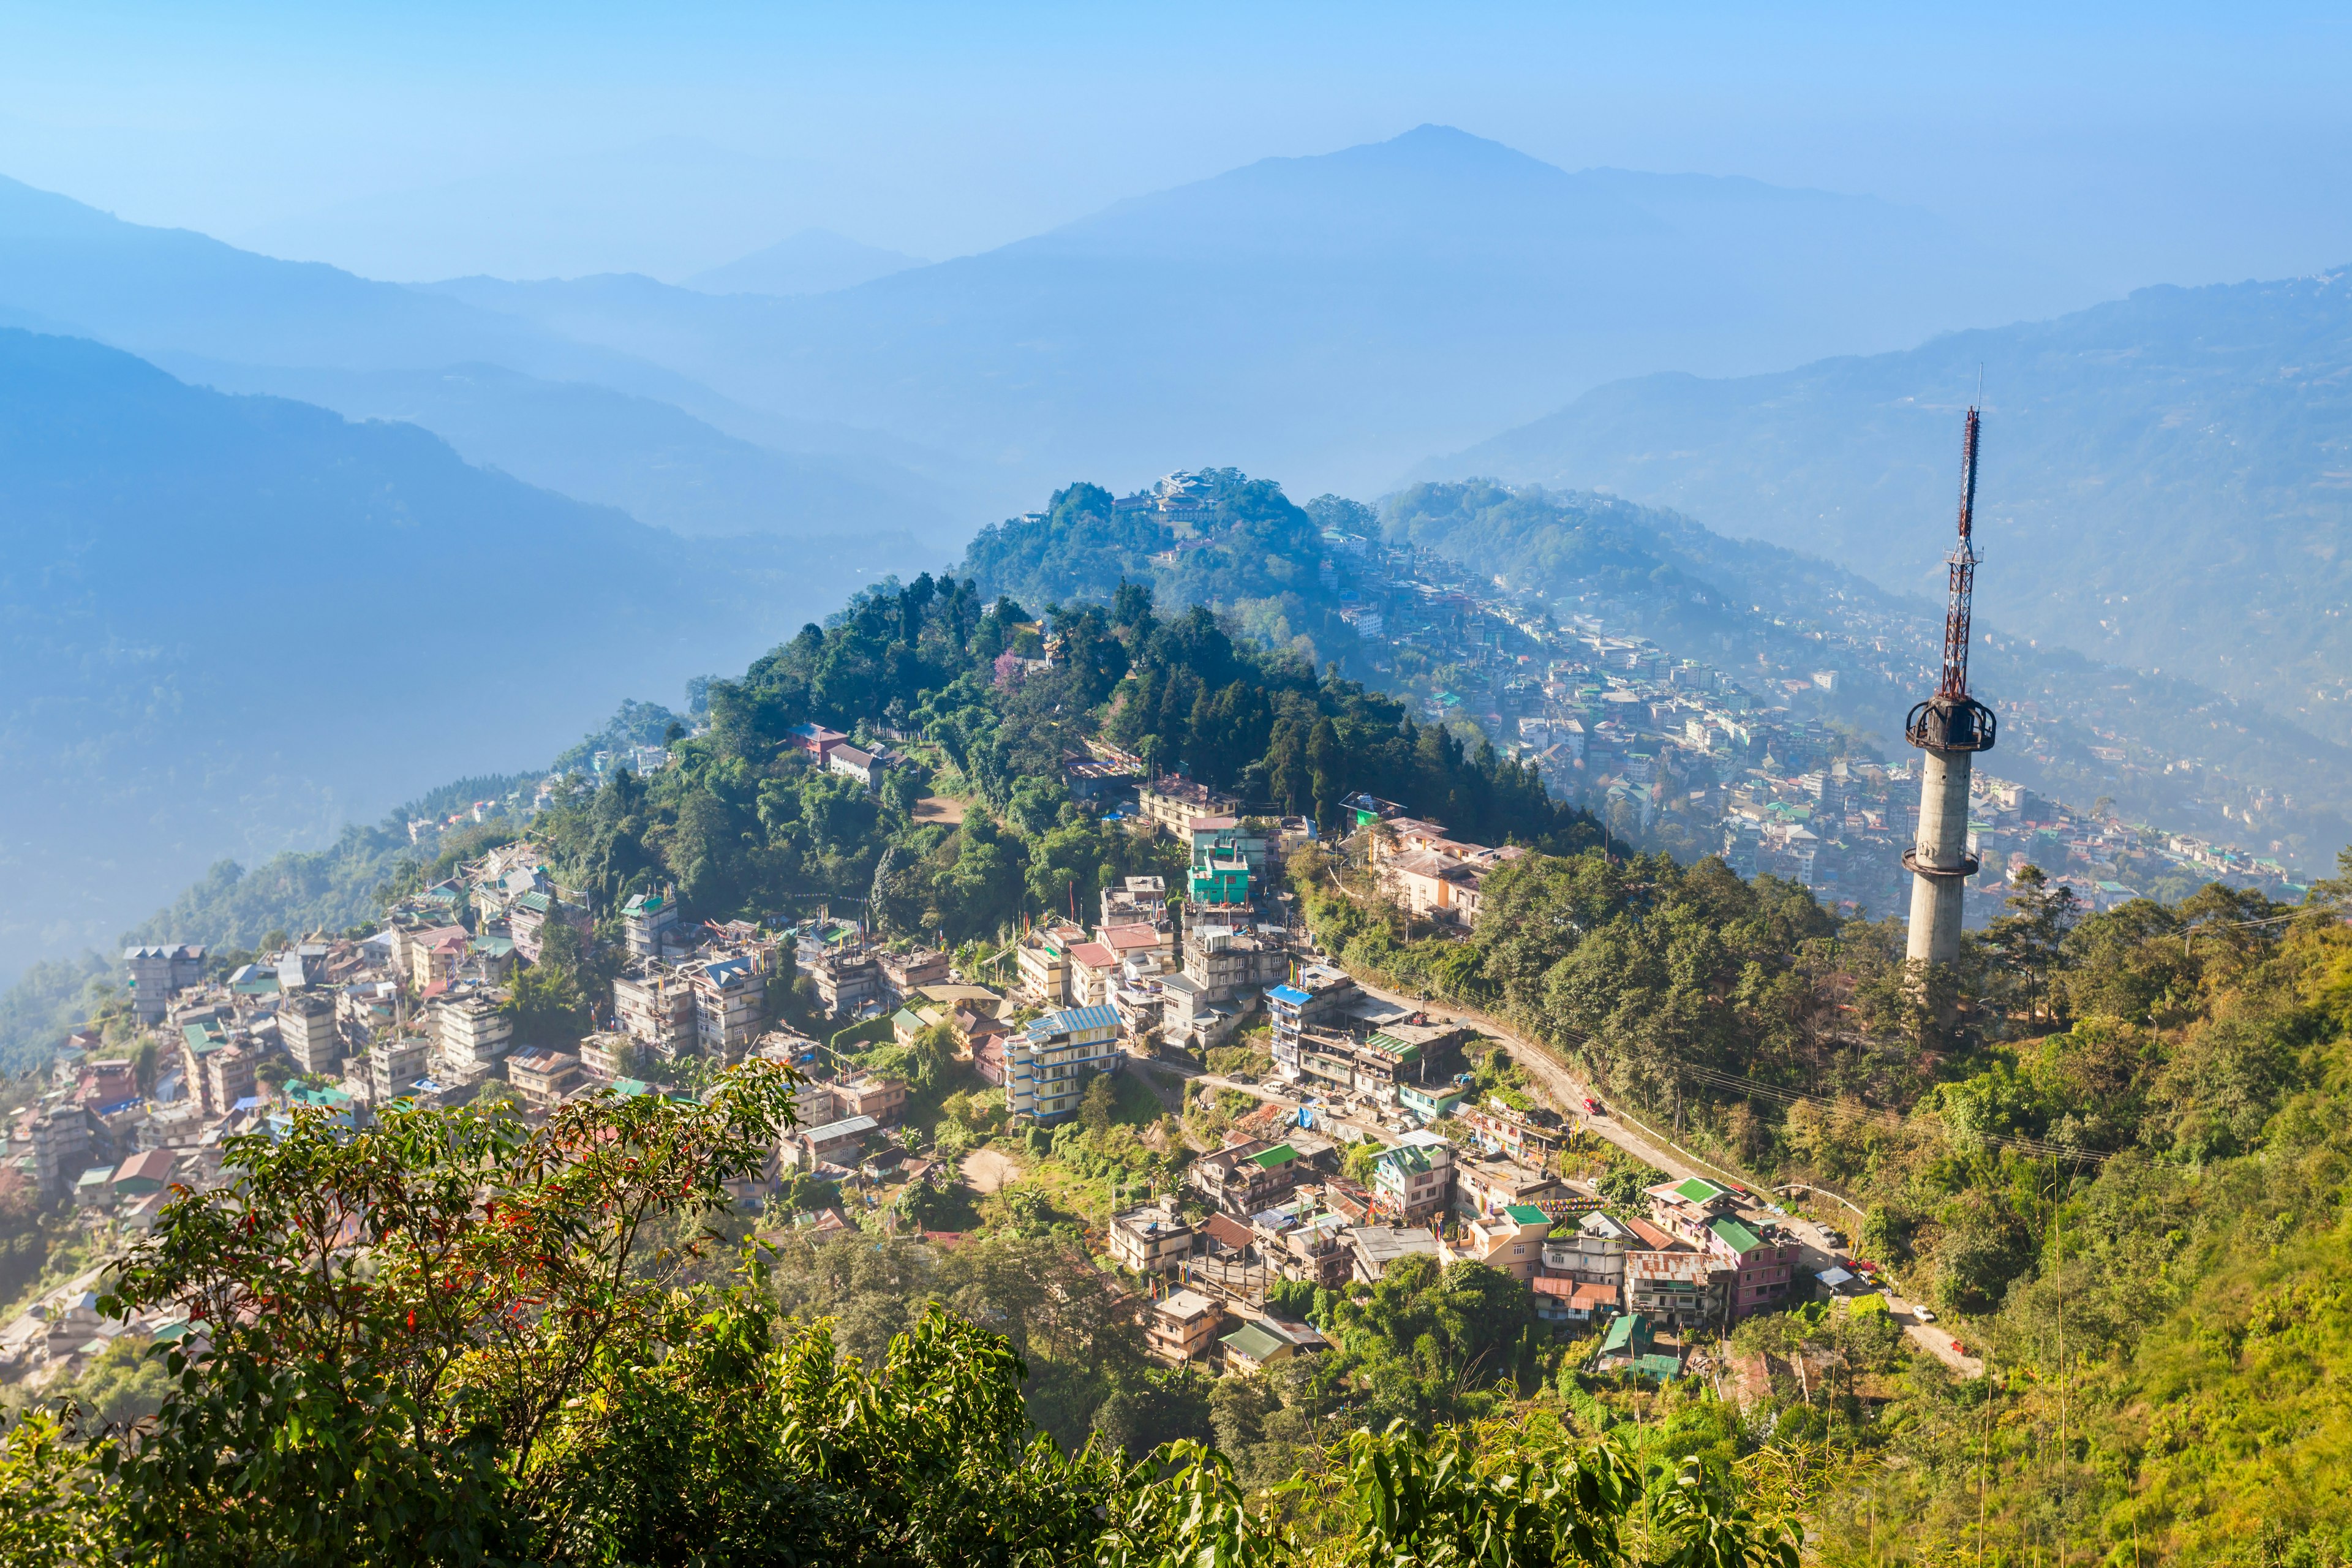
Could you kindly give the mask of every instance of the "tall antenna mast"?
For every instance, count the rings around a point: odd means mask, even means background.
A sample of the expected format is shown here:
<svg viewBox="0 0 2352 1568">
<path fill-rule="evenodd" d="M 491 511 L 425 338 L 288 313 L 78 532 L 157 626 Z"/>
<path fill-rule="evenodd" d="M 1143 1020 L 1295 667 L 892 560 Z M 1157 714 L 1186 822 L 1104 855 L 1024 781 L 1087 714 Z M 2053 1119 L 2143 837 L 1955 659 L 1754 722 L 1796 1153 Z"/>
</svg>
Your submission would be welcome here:
<svg viewBox="0 0 2352 1568">
<path fill-rule="evenodd" d="M 1979 408 L 1971 405 L 1966 416 L 1958 516 L 1958 543 L 1947 559 L 1948 573 L 1948 609 L 1937 699 L 1958 701 L 1968 697 L 1968 663 L 1971 627 L 1973 576 L 1979 559 L 1973 549 L 1972 522 L 1980 423 Z"/>
</svg>

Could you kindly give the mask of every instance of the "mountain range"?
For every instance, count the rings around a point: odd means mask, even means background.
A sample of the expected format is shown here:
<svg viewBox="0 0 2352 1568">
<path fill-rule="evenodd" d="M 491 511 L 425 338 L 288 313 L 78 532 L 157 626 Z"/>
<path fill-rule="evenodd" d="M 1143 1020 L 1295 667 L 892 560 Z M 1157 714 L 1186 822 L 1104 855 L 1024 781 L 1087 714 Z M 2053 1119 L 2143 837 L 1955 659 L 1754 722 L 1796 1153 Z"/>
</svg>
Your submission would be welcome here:
<svg viewBox="0 0 2352 1568">
<path fill-rule="evenodd" d="M 714 297 L 642 278 L 446 281 L 434 294 L 693 379 L 752 407 L 875 428 L 992 467 L 1022 496 L 1082 473 L 1143 478 L 1211 459 L 1286 475 L 1297 489 L 1367 489 L 1394 475 L 1398 451 L 1441 449 L 1533 416 L 1580 389 L 1640 371 L 1756 372 L 1821 353 L 1895 348 L 1944 329 L 2040 313 L 2084 296 L 1990 251 L 1927 214 L 1877 201 L 1736 180 L 1559 168 L 1457 130 L 1427 125 L 1390 141 L 1316 157 L 1268 159 L 1213 178 L 1126 202 L 1027 240 L 810 298 Z"/>
<path fill-rule="evenodd" d="M 467 463 L 440 439 L 409 424 L 354 423 L 307 404 L 194 388 L 126 353 L 82 340 L 0 329 L 0 657 L 10 675 L 0 689 L 0 879 L 13 893 L 0 912 L 0 966 L 110 937 L 224 854 L 256 860 L 289 845 L 314 843 L 451 776 L 543 764 L 625 691 L 669 697 L 694 675 L 735 668 L 839 602 L 836 584 L 878 574 L 889 540 L 695 542 Z"/>
<path fill-rule="evenodd" d="M 1682 510 L 1721 532 L 1788 545 L 1835 560 L 1887 587 L 1939 598 L 1954 520 L 1961 412 L 1982 384 L 1985 408 L 1978 516 L 1979 620 L 2113 664 L 2188 678 L 2242 700 L 2262 703 L 2330 742 L 2340 737 L 2352 691 L 2352 630 L 2344 607 L 2352 586 L 2352 276 L 2340 272 L 2294 279 L 2194 289 L 2161 288 L 2050 321 L 1950 333 L 1897 353 L 1823 360 L 1772 374 L 1719 380 L 1667 373 L 1593 388 L 1551 416 L 1419 468 L 1420 478 L 1485 476 L 1513 483 L 1601 489 Z M 2205 749 L 2185 734 L 2183 755 Z"/>
<path fill-rule="evenodd" d="M 637 274 L 395 285 L 133 223 L 0 179 L 0 370 L 14 470 L 0 479 L 13 681 L 0 699 L 0 792 L 26 826 L 0 863 L 27 895 L 0 928 L 0 963 L 104 936 L 212 857 L 313 841 L 442 777 L 536 763 L 625 691 L 651 697 L 771 640 L 877 575 L 937 565 L 981 529 L 1085 473 L 1122 489 L 1174 468 L 1233 463 L 1290 486 L 1376 495 L 1412 452 L 1454 450 L 1423 475 L 1484 475 L 1635 497 L 1853 569 L 1899 593 L 1931 587 L 1948 525 L 1957 410 L 1986 368 L 1986 623 L 2277 706 L 2321 734 L 2352 673 L 2336 574 L 2346 509 L 2344 286 L 2333 279 L 2147 293 L 2069 316 L 2082 290 L 2015 264 L 1927 214 L 1873 200 L 1714 177 L 1560 169 L 1461 132 L 1429 125 L 1381 143 L 1260 163 L 1137 199 L 989 253 L 934 264 L 807 232 L 671 285 Z M 2197 741 L 2208 752 L 2251 745 L 2252 724 Z"/>
</svg>

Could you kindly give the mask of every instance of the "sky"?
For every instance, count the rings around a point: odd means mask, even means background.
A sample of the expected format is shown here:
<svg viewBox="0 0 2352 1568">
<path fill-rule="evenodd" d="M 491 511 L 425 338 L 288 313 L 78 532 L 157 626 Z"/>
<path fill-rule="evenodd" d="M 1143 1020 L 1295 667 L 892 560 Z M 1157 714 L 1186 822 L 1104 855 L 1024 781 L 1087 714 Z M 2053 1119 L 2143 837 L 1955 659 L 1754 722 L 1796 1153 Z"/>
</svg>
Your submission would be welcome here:
<svg viewBox="0 0 2352 1568">
<path fill-rule="evenodd" d="M 1435 121 L 1455 125 L 1559 164 L 1751 176 L 1916 204 L 2113 293 L 2140 285 L 2295 275 L 2352 261 L 2352 7 L 2110 5 L 1947 7 L 1535 5 L 466 5 L 0 4 L 0 173 L 143 222 L 193 227 L 254 248 L 393 279 L 640 270 L 674 280 L 814 225 L 935 259 L 997 246 L 1129 197 L 1269 156 L 1324 153 Z"/>
</svg>

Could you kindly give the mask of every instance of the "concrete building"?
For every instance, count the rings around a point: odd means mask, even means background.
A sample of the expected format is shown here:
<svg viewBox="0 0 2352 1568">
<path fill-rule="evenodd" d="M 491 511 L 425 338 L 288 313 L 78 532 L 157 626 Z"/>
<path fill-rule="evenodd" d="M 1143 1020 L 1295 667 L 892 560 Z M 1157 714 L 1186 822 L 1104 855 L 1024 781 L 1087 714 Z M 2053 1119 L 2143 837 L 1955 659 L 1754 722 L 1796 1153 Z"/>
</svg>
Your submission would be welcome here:
<svg viewBox="0 0 2352 1568">
<path fill-rule="evenodd" d="M 800 1169 L 813 1169 L 823 1163 L 839 1165 L 855 1164 L 868 1137 L 880 1130 L 874 1119 L 860 1114 L 787 1134 L 785 1155 Z"/>
<path fill-rule="evenodd" d="M 1260 1140 L 1246 1140 L 1195 1160 L 1187 1170 L 1187 1181 L 1204 1199 L 1227 1215 L 1245 1218 L 1273 1206 L 1292 1191 L 1309 1172 L 1295 1147 L 1288 1143 L 1275 1144 Z"/>
<path fill-rule="evenodd" d="M 845 742 L 835 744 L 826 753 L 824 765 L 828 772 L 851 778 L 862 787 L 871 792 L 888 765 L 887 756 L 877 752 L 869 752 Z"/>
<path fill-rule="evenodd" d="M 1100 896 L 1100 924 L 1105 927 L 1139 923 L 1156 926 L 1167 920 L 1165 879 L 1156 876 L 1125 878 L 1117 888 L 1105 887 Z"/>
<path fill-rule="evenodd" d="M 201 980 L 205 950 L 202 945 L 177 943 L 127 946 L 122 954 L 134 1010 L 142 1022 L 152 1026 L 164 1020 L 172 996 Z"/>
<path fill-rule="evenodd" d="M 1346 1237 L 1353 1258 L 1354 1277 L 1363 1283 L 1376 1283 L 1388 1267 L 1402 1258 L 1424 1255 L 1441 1265 L 1444 1261 L 1443 1246 L 1430 1229 L 1415 1226 L 1401 1227 L 1380 1225 L 1349 1226 Z"/>
<path fill-rule="evenodd" d="M 207 1099 L 215 1115 L 226 1115 L 241 1100 L 254 1096 L 258 1051 L 249 1044 L 233 1042 L 209 1054 L 205 1059 L 208 1088 Z"/>
<path fill-rule="evenodd" d="M 550 1110 L 583 1081 L 581 1064 L 577 1056 L 543 1049 L 527 1049 L 515 1054 L 508 1060 L 508 1080 L 525 1107 L 542 1111 Z"/>
<path fill-rule="evenodd" d="M 306 994 L 289 997 L 280 1005 L 277 1016 L 280 1041 L 300 1072 L 308 1076 L 332 1076 L 344 1052 L 336 1001 L 331 996 Z"/>
<path fill-rule="evenodd" d="M 484 1073 L 507 1055 L 512 1045 L 513 1022 L 500 1008 L 498 999 L 488 992 L 474 989 L 446 999 L 434 1008 L 436 1047 L 451 1076 L 474 1076 Z"/>
<path fill-rule="evenodd" d="M 1415 1131 L 1374 1160 L 1370 1197 L 1376 1212 L 1396 1223 L 1407 1226 L 1419 1225 L 1444 1213 L 1451 1205 L 1454 1151 L 1445 1139 L 1426 1131 Z"/>
<path fill-rule="evenodd" d="M 378 1042 L 366 1056 L 373 1106 L 381 1107 L 404 1096 L 425 1078 L 432 1042 L 421 1036 Z"/>
<path fill-rule="evenodd" d="M 696 1037 L 704 1054 L 723 1061 L 735 1061 L 746 1054 L 763 1028 L 766 1021 L 765 977 L 752 956 L 740 955 L 709 960 L 688 966 L 687 973 L 693 1007 Z"/>
<path fill-rule="evenodd" d="M 1206 1361 L 1213 1354 L 1223 1311 L 1218 1302 L 1200 1292 L 1186 1288 L 1151 1303 L 1145 1320 L 1147 1354 L 1167 1365 L 1180 1365 Z"/>
<path fill-rule="evenodd" d="M 55 1201 L 68 1194 L 99 1146 L 100 1130 L 96 1118 L 82 1106 L 57 1107 L 34 1119 L 29 1128 L 36 1183 L 43 1201 Z"/>
<path fill-rule="evenodd" d="M 1723 1322 L 1730 1270 L 1721 1268 L 1704 1254 L 1695 1251 L 1628 1249 L 1624 1256 L 1625 1310 L 1685 1329 Z"/>
<path fill-rule="evenodd" d="M 455 979 L 467 954 L 471 941 L 470 934 L 461 925 L 445 925 L 410 932 L 405 945 L 409 955 L 410 984 L 420 993 Z"/>
<path fill-rule="evenodd" d="M 833 1018 L 852 1017 L 868 1007 L 883 1005 L 887 994 L 883 972 L 877 959 L 869 952 L 835 948 L 807 962 L 802 966 L 815 986 L 821 1006 Z"/>
<path fill-rule="evenodd" d="M 508 908 L 509 932 L 516 953 L 529 963 L 540 963 L 543 952 L 546 929 L 551 922 L 570 926 L 585 944 L 593 928 L 590 910 L 580 905 L 564 901 L 550 891 L 534 889 L 518 895 Z"/>
<path fill-rule="evenodd" d="M 679 912 L 674 889 L 666 888 L 659 892 L 633 894 L 623 905 L 622 913 L 626 947 L 634 957 L 659 959 L 679 924 Z"/>
<path fill-rule="evenodd" d="M 1139 1208 L 1115 1217 L 1109 1230 L 1109 1250 L 1115 1261 L 1138 1276 L 1166 1275 L 1179 1272 L 1194 1247 L 1195 1227 L 1177 1215 L 1172 1205 Z"/>
<path fill-rule="evenodd" d="M 1552 1217 L 1540 1208 L 1521 1205 L 1493 1215 L 1481 1215 L 1465 1219 L 1461 1226 L 1461 1238 L 1454 1249 L 1459 1257 L 1486 1264 L 1523 1282 L 1532 1282 L 1540 1271 L 1545 1240 L 1553 1226 Z"/>
<path fill-rule="evenodd" d="M 1068 980 L 1071 951 L 1087 941 L 1084 931 L 1063 922 L 1049 922 L 1025 934 L 1015 948 L 1018 994 L 1033 1005 L 1052 1009 L 1066 1006 L 1071 999 Z"/>
<path fill-rule="evenodd" d="M 1187 838 L 1192 819 L 1202 817 L 1230 816 L 1237 814 L 1242 805 L 1238 797 L 1184 779 L 1163 776 L 1138 786 L 1138 809 L 1139 817 L 1171 837 Z"/>
<path fill-rule="evenodd" d="M 1119 959 L 1109 947 L 1096 942 L 1083 942 L 1069 948 L 1066 978 L 1069 1003 L 1075 1006 L 1088 1006 L 1110 1002 L 1115 985 Z"/>
<path fill-rule="evenodd" d="M 690 1047 L 697 1037 L 693 984 L 688 977 L 655 960 L 637 960 L 614 979 L 613 990 L 614 1020 L 619 1029 L 663 1060 L 672 1059 Z"/>
<path fill-rule="evenodd" d="M 607 1083 L 625 1075 L 621 1052 L 625 1048 L 634 1048 L 637 1043 L 633 1037 L 622 1031 L 600 1031 L 585 1036 L 577 1048 L 577 1057 L 584 1076 Z"/>
<path fill-rule="evenodd" d="M 935 949 L 919 949 L 900 952 L 884 952 L 877 957 L 881 974 L 892 1002 L 904 1003 L 927 987 L 948 985 L 951 966 L 950 957 L 946 952 Z"/>
<path fill-rule="evenodd" d="M 1048 1013 L 1006 1038 L 1005 1097 L 1008 1111 L 1014 1121 L 1053 1122 L 1076 1113 L 1087 1088 L 1098 1077 L 1117 1070 L 1124 1058 L 1119 1047 L 1120 1025 L 1115 1007 L 1097 1005 Z"/>
</svg>

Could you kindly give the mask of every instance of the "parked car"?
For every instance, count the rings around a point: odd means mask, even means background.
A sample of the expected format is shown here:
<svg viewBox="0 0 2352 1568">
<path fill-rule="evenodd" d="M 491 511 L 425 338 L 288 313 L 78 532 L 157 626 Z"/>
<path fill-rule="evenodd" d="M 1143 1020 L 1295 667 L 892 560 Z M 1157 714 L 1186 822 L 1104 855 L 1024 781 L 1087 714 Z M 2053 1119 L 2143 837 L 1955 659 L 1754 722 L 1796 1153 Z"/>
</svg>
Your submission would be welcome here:
<svg viewBox="0 0 2352 1568">
<path fill-rule="evenodd" d="M 1255 1076 L 1246 1073 L 1231 1073 L 1226 1076 L 1229 1082 L 1246 1085 L 1254 1085 L 1256 1081 Z"/>
<path fill-rule="evenodd" d="M 1937 1314 L 1931 1310 L 1924 1306 L 1918 1306 L 1914 1309 L 1914 1316 L 1922 1323 L 1931 1323 L 1937 1321 Z"/>
</svg>

